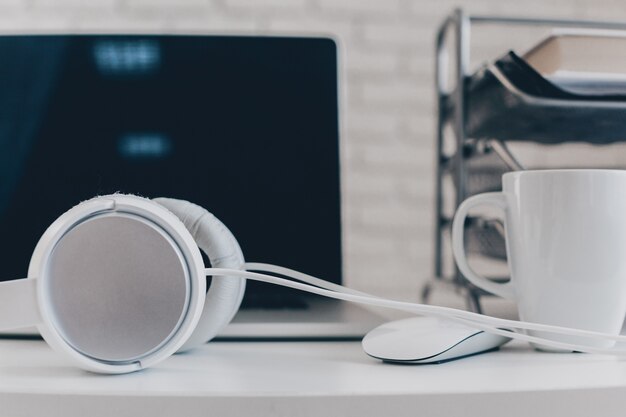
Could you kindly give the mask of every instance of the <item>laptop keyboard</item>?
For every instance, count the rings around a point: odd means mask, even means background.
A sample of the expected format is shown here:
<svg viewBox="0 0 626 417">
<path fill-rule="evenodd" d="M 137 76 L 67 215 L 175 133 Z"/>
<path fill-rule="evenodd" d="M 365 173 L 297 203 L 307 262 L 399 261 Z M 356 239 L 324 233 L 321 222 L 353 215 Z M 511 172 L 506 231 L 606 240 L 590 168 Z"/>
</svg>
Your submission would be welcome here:
<svg viewBox="0 0 626 417">
<path fill-rule="evenodd" d="M 285 294 L 255 294 L 246 294 L 242 302 L 241 307 L 243 309 L 253 309 L 276 310 L 303 310 L 308 308 L 308 304 L 304 297 L 293 295 L 285 296 Z"/>
</svg>

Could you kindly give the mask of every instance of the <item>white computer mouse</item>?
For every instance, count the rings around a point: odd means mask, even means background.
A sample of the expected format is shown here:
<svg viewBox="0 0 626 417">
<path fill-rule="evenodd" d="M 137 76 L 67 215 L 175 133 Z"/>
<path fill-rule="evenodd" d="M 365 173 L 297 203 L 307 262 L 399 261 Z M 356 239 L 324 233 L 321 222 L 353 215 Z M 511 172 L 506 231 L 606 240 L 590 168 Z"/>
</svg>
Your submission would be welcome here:
<svg viewBox="0 0 626 417">
<path fill-rule="evenodd" d="M 364 350 L 369 356 L 389 362 L 424 364 L 429 363 L 440 363 L 494 350 L 511 340 L 506 337 L 495 335 L 450 321 L 433 317 L 415 317 L 391 322 L 382 325 L 372 330 L 363 338 L 362 345 Z"/>
</svg>

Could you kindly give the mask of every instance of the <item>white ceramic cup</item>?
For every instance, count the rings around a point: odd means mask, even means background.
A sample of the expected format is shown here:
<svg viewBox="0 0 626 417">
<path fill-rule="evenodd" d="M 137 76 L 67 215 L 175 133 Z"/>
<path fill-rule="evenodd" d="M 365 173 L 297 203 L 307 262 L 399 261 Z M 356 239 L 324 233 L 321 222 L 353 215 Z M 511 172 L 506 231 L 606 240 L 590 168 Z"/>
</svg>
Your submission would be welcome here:
<svg viewBox="0 0 626 417">
<path fill-rule="evenodd" d="M 470 282 L 492 293 L 517 302 L 520 318 L 525 321 L 619 334 L 626 312 L 626 170 L 546 170 L 511 172 L 503 176 L 503 191 L 476 195 L 469 198 L 460 205 L 454 218 L 452 233 L 453 253 L 459 269 Z M 492 205 L 504 210 L 507 255 L 511 278 L 508 283 L 497 283 L 475 273 L 468 263 L 464 248 L 464 223 L 470 209 L 480 205 Z M 592 346 L 611 347 L 615 342 L 573 336 L 554 335 L 542 332 L 528 332 L 533 335 L 559 341 L 588 344 Z"/>
</svg>

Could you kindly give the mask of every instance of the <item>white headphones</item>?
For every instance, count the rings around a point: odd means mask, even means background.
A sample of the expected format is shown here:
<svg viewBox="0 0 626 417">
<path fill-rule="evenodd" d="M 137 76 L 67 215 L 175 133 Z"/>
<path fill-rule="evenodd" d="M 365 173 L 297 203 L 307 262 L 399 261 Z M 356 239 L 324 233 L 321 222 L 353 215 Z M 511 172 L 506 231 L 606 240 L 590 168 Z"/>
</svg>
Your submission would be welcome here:
<svg viewBox="0 0 626 417">
<path fill-rule="evenodd" d="M 244 262 L 243 254 L 234 236 L 221 222 L 206 210 L 189 202 L 163 198 L 152 200 L 134 196 L 117 194 L 94 198 L 77 205 L 58 218 L 45 232 L 34 250 L 28 270 L 28 279 L 7 282 L 0 285 L 0 328 L 8 329 L 34 324 L 51 347 L 70 356 L 83 368 L 102 373 L 122 373 L 135 371 L 154 364 L 176 352 L 193 348 L 210 340 L 230 321 L 239 308 L 245 290 L 245 278 L 214 277 L 207 294 L 205 268 L 199 248 L 205 252 L 214 267 L 240 269 Z"/>
<path fill-rule="evenodd" d="M 554 347 L 594 353 L 626 354 L 625 350 L 611 348 L 615 341 L 626 342 L 626 337 L 589 331 L 495 318 L 455 309 L 388 300 L 362 293 L 295 271 L 267 264 L 245 264 L 242 252 L 234 236 L 221 222 L 206 210 L 189 202 L 162 198 L 151 200 L 135 196 L 115 194 L 88 200 L 70 209 L 49 226 L 34 250 L 29 267 L 28 278 L 0 283 L 0 330 L 36 325 L 40 333 L 52 348 L 63 353 L 84 369 L 102 373 L 124 373 L 136 371 L 155 364 L 176 352 L 194 348 L 210 340 L 233 318 L 242 300 L 246 279 L 258 280 L 348 301 L 446 318 L 491 333 Z M 576 336 L 588 342 L 566 343 L 524 334 L 522 330 L 536 330 L 554 334 Z M 253 272 L 244 269 L 269 272 L 289 277 L 304 283 Z M 199 248 L 208 256 L 212 268 L 205 268 Z M 214 276 L 206 293 L 206 275 Z"/>
</svg>

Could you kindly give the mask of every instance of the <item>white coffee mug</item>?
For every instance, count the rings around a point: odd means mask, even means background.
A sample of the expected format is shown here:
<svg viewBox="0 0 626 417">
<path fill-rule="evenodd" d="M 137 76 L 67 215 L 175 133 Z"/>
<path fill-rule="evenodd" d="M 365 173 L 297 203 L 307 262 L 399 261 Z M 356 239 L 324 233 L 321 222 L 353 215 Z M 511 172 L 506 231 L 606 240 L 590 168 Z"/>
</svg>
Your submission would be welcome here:
<svg viewBox="0 0 626 417">
<path fill-rule="evenodd" d="M 544 170 L 511 172 L 503 176 L 503 191 L 476 195 L 469 198 L 460 205 L 454 218 L 452 236 L 454 257 L 461 272 L 470 282 L 494 294 L 517 301 L 520 319 L 525 321 L 619 334 L 626 314 L 626 170 Z M 498 283 L 475 273 L 468 263 L 464 248 L 464 223 L 469 210 L 477 205 L 492 205 L 504 210 L 507 255 L 511 278 L 509 282 Z M 610 347 L 614 342 L 536 332 L 528 332 L 533 335 L 560 341 Z"/>
</svg>

